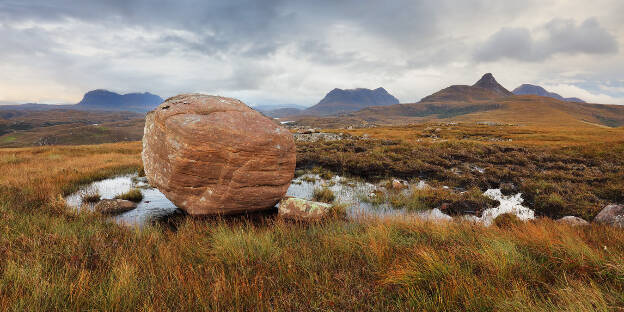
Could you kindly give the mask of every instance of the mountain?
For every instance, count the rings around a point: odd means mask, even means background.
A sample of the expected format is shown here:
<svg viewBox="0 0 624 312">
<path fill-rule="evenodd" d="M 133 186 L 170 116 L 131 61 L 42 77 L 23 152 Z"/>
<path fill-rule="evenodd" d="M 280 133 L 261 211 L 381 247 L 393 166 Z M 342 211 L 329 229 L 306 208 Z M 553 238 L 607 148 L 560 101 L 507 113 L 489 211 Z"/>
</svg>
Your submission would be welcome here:
<svg viewBox="0 0 624 312">
<path fill-rule="evenodd" d="M 362 88 L 344 90 L 336 88 L 331 91 L 317 104 L 305 110 L 301 113 L 308 115 L 330 115 L 355 111 L 372 106 L 382 106 L 398 104 L 399 100 L 390 94 L 382 87 L 373 90 Z"/>
<path fill-rule="evenodd" d="M 147 92 L 143 93 L 133 93 L 123 94 L 123 95 L 105 90 L 97 89 L 86 93 L 83 98 L 75 107 L 77 109 L 103 110 L 110 111 L 127 111 L 146 112 L 153 109 L 163 102 L 162 98 L 156 95 Z"/>
<path fill-rule="evenodd" d="M 619 127 L 624 126 L 624 105 L 613 105 L 593 104 L 561 101 L 553 98 L 533 95 L 513 95 L 487 100 L 470 101 L 422 102 L 369 108 L 335 117 L 315 118 L 311 117 L 298 119 L 298 124 L 316 127 L 343 127 L 351 125 L 355 126 L 412 124 L 432 121 L 455 122 L 466 122 L 470 123 L 479 122 L 510 124 L 533 125 L 552 127 L 567 126 L 576 128 L 585 127 Z"/>
<path fill-rule="evenodd" d="M 486 73 L 481 79 L 471 86 L 465 85 L 454 85 L 441 90 L 422 99 L 421 102 L 444 102 L 453 101 L 468 102 L 488 100 L 514 95 L 512 93 L 498 83 L 491 73 Z"/>
<path fill-rule="evenodd" d="M 514 94 L 509 91 L 497 82 L 493 75 L 491 73 L 487 73 L 482 76 L 483 77 L 472 86 L 474 87 L 478 87 L 492 91 L 501 96 L 510 96 Z"/>
<path fill-rule="evenodd" d="M 549 97 L 557 99 L 563 101 L 576 102 L 584 103 L 586 102 L 578 98 L 573 97 L 569 98 L 565 98 L 560 95 L 556 93 L 547 91 L 543 87 L 535 85 L 527 84 L 523 84 L 515 89 L 514 88 L 513 93 L 517 95 L 535 95 Z"/>
</svg>

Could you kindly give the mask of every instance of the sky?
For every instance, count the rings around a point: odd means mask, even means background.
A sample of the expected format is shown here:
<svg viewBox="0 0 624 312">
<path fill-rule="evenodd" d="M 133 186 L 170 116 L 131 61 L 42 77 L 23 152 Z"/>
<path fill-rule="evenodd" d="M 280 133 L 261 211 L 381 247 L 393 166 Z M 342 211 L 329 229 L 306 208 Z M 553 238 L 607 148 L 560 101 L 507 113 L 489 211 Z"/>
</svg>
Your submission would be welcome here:
<svg viewBox="0 0 624 312">
<path fill-rule="evenodd" d="M 470 0 L 318 0 L 312 1 L 282 0 L 235 0 L 219 1 L 185 0 L 170 1 L 158 0 L 0 0 L 0 103 L 77 103 L 86 91 L 104 88 L 116 92 L 151 92 L 166 98 L 180 93 L 197 92 L 238 98 L 251 105 L 282 104 L 314 105 L 333 88 L 384 88 L 404 103 L 417 102 L 423 97 L 453 84 L 474 84 L 485 72 L 491 72 L 501 84 L 511 90 L 523 83 L 538 84 L 565 97 L 579 97 L 589 102 L 624 105 L 624 0 L 542 0 L 538 1 Z"/>
</svg>

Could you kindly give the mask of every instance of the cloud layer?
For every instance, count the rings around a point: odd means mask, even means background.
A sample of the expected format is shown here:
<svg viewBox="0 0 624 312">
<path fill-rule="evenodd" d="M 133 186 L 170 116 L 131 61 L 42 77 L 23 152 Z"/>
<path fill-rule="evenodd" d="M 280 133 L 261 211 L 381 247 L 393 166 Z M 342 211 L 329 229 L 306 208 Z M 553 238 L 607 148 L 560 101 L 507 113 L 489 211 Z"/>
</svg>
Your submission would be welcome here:
<svg viewBox="0 0 624 312">
<path fill-rule="evenodd" d="M 463 1 L 401 0 L 381 2 L 372 0 L 315 1 L 253 0 L 209 1 L 190 0 L 176 1 L 152 0 L 99 1 L 37 0 L 0 0 L 0 101 L 19 102 L 77 102 L 83 93 L 91 89 L 104 88 L 119 92 L 148 91 L 167 97 L 184 92 L 202 92 L 238 97 L 250 104 L 288 103 L 313 104 L 332 88 L 384 87 L 404 102 L 413 102 L 450 84 L 473 83 L 485 72 L 493 72 L 499 81 L 511 89 L 522 83 L 540 83 L 555 86 L 573 86 L 570 96 L 584 95 L 589 100 L 607 98 L 624 105 L 624 96 L 604 89 L 620 82 L 624 59 L 619 44 L 624 38 L 622 15 L 624 7 L 619 1 L 601 0 L 588 9 L 585 1 L 505 1 L 473 0 Z"/>
<path fill-rule="evenodd" d="M 533 32 L 527 28 L 503 28 L 491 36 L 476 52 L 475 58 L 480 61 L 494 61 L 504 58 L 509 58 L 524 61 L 542 61 L 559 54 L 587 54 L 591 55 L 614 54 L 618 52 L 618 44 L 613 35 L 600 26 L 596 18 L 589 18 L 577 26 L 574 20 L 554 19 Z"/>
</svg>

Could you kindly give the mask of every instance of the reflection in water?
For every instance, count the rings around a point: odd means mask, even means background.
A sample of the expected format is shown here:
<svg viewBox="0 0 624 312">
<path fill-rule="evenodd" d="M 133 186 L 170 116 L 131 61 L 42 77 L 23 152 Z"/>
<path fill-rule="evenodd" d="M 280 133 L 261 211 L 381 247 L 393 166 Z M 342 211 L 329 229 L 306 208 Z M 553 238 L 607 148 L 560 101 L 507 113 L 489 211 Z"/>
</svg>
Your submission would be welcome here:
<svg viewBox="0 0 624 312">
<path fill-rule="evenodd" d="M 433 221 L 443 221 L 452 220 L 451 216 L 445 214 L 438 209 L 422 211 L 407 211 L 403 209 L 395 209 L 386 203 L 378 204 L 373 204 L 365 199 L 370 196 L 375 196 L 374 191 L 384 191 L 384 188 L 367 182 L 335 176 L 328 181 L 315 174 L 306 174 L 294 179 L 287 192 L 287 196 L 291 196 L 311 200 L 315 189 L 326 187 L 330 189 L 336 197 L 335 202 L 347 205 L 348 218 L 373 217 L 415 218 Z M 136 209 L 111 217 L 117 222 L 122 224 L 141 225 L 168 216 L 182 212 L 158 190 L 149 186 L 145 178 L 135 174 L 120 176 L 95 182 L 66 198 L 67 205 L 79 209 L 93 209 L 94 204 L 82 203 L 82 194 L 98 192 L 102 199 L 111 199 L 133 188 L 139 188 L 143 195 L 143 199 L 138 205 Z M 485 195 L 500 202 L 500 206 L 496 208 L 486 209 L 481 217 L 471 216 L 464 216 L 465 219 L 481 223 L 485 225 L 490 225 L 495 217 L 503 213 L 513 213 L 523 220 L 534 219 L 534 211 L 522 205 L 521 193 L 511 196 L 503 196 L 498 188 L 485 191 Z M 418 182 L 401 191 L 407 196 L 413 189 L 420 189 L 428 187 L 424 181 Z"/>
<path fill-rule="evenodd" d="M 118 195 L 122 194 L 133 188 L 139 188 L 143 196 L 142 202 L 138 203 L 137 208 L 118 215 L 112 216 L 115 221 L 121 224 L 140 225 L 148 223 L 163 217 L 178 213 L 181 213 L 175 205 L 164 196 L 159 190 L 149 187 L 145 178 L 135 175 L 128 175 L 120 176 L 95 182 L 75 193 L 67 197 L 66 201 L 69 206 L 78 209 L 93 209 L 94 204 L 82 203 L 82 194 L 96 192 L 101 195 L 101 199 L 111 199 Z"/>
</svg>

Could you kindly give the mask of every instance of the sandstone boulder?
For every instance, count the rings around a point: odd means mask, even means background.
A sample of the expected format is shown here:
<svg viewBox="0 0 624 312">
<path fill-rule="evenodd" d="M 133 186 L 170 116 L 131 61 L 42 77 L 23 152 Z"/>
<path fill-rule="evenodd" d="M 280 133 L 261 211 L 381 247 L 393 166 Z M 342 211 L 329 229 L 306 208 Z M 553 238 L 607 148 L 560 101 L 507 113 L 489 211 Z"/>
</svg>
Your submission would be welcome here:
<svg viewBox="0 0 624 312">
<path fill-rule="evenodd" d="M 94 210 L 101 213 L 106 214 L 119 214 L 136 208 L 137 204 L 133 202 L 128 200 L 118 199 L 103 199 L 94 206 Z"/>
<path fill-rule="evenodd" d="M 198 94 L 183 94 L 168 99 L 147 115 L 144 133 L 142 155 L 146 176 L 150 184 L 158 189 L 179 208 L 192 215 L 227 214 L 261 210 L 274 207 L 285 194 L 293 177 L 296 160 L 295 146 L 293 138 L 289 131 L 236 99 Z"/>
<path fill-rule="evenodd" d="M 283 218 L 301 221 L 318 221 L 330 215 L 333 206 L 330 204 L 305 200 L 304 199 L 288 197 L 281 200 L 278 210 L 278 215 Z"/>
<path fill-rule="evenodd" d="M 620 228 L 624 228 L 624 205 L 616 205 L 612 204 L 607 206 L 594 218 L 594 222 L 604 224 L 615 226 Z"/>
<path fill-rule="evenodd" d="M 556 222 L 561 223 L 563 223 L 574 226 L 588 225 L 589 223 L 585 220 L 581 218 L 574 216 L 565 216 L 557 220 L 556 221 Z"/>
</svg>

